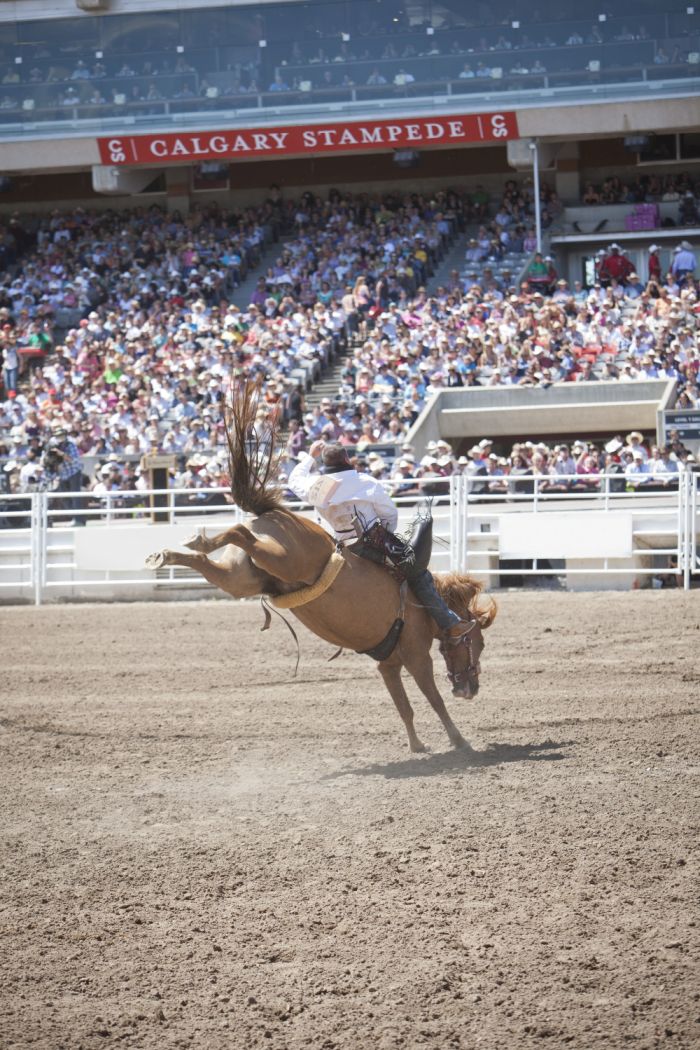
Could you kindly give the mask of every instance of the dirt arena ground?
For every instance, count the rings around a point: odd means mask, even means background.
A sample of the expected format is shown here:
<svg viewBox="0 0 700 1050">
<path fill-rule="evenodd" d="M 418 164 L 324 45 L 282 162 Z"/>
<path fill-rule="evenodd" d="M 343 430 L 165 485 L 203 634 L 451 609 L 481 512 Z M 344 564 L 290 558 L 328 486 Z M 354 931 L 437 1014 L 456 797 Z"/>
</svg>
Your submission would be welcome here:
<svg viewBox="0 0 700 1050">
<path fill-rule="evenodd" d="M 258 606 L 223 602 L 0 609 L 5 650 L 0 711 L 1 778 L 0 1047 L 89 1049 L 114 1045 L 138 1048 L 363 1048 L 700 1047 L 698 808 L 700 677 L 700 607 L 697 593 L 638 592 L 627 594 L 505 594 L 482 661 L 482 690 L 477 702 L 450 701 L 450 709 L 473 749 L 453 752 L 429 706 L 414 691 L 418 730 L 433 753 L 410 756 L 402 725 L 369 659 L 346 655 L 328 665 L 329 648 L 301 629 L 302 663 L 295 680 L 293 642 L 279 621 L 264 635 Z"/>
</svg>

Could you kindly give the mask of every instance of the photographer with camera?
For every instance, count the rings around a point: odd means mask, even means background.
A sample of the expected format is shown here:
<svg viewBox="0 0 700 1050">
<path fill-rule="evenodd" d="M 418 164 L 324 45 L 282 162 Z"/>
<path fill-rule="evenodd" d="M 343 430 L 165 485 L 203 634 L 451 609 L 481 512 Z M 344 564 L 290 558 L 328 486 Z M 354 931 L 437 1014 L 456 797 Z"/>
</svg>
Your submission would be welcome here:
<svg viewBox="0 0 700 1050">
<path fill-rule="evenodd" d="M 52 491 L 63 492 L 80 492 L 82 487 L 82 467 L 80 454 L 77 447 L 69 438 L 66 429 L 59 426 L 53 428 L 51 437 L 46 446 L 42 457 L 43 475 L 46 488 Z M 60 502 L 61 509 L 75 511 L 80 506 L 80 500 L 69 497 Z M 76 516 L 75 525 L 85 525 L 85 518 Z"/>
</svg>

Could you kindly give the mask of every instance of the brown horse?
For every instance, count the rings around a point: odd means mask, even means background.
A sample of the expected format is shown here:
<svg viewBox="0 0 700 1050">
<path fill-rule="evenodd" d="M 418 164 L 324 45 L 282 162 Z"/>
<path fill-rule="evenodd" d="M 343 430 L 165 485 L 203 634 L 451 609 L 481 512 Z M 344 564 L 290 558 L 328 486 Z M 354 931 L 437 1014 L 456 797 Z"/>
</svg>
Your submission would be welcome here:
<svg viewBox="0 0 700 1050">
<path fill-rule="evenodd" d="M 449 715 L 435 683 L 430 648 L 439 631 L 424 609 L 409 599 L 403 611 L 398 581 L 384 568 L 344 550 L 338 558 L 333 539 L 322 527 L 281 506 L 281 492 L 273 485 L 273 459 L 260 455 L 260 448 L 250 436 L 256 409 L 252 388 L 246 387 L 234 400 L 228 427 L 233 498 L 239 507 L 254 516 L 248 525 L 238 524 L 211 538 L 200 534 L 185 544 L 189 553 L 166 550 L 150 556 L 146 564 L 153 569 L 174 564 L 196 570 L 208 581 L 236 598 L 264 595 L 290 609 L 313 633 L 334 645 L 363 652 L 379 645 L 400 613 L 405 622 L 393 653 L 378 663 L 379 671 L 404 723 L 412 752 L 425 750 L 413 726 L 413 712 L 401 679 L 401 668 L 406 668 L 437 713 L 454 747 L 467 744 Z M 436 584 L 444 600 L 470 625 L 465 635 L 453 647 L 442 644 L 456 695 L 473 698 L 479 689 L 479 658 L 484 645 L 482 631 L 493 622 L 497 609 L 492 599 L 480 600 L 481 585 L 461 573 L 436 576 Z M 224 554 L 216 561 L 208 556 L 221 548 Z M 322 580 L 333 578 L 325 589 Z M 301 597 L 305 604 L 294 604 Z"/>
</svg>

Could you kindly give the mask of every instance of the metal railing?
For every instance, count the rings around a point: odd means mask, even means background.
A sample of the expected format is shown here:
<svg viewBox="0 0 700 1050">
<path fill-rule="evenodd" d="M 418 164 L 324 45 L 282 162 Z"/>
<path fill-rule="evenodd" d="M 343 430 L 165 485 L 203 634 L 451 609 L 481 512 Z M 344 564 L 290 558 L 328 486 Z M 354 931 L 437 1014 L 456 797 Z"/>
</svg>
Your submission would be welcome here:
<svg viewBox="0 0 700 1050">
<path fill-rule="evenodd" d="M 451 567 L 454 571 L 473 572 L 490 577 L 522 577 L 544 575 L 586 576 L 599 574 L 642 577 L 659 575 L 659 567 L 641 564 L 639 559 L 653 555 L 675 560 L 675 567 L 669 564 L 686 589 L 690 588 L 691 577 L 700 567 L 698 552 L 698 474 L 682 469 L 677 476 L 667 475 L 664 479 L 650 475 L 630 476 L 615 474 L 545 476 L 536 474 L 510 475 L 501 477 L 455 476 L 451 479 Z M 543 515 L 574 509 L 581 514 L 589 512 L 634 512 L 632 535 L 633 547 L 626 565 L 609 565 L 617 556 L 588 555 L 589 565 L 552 568 L 550 557 L 532 557 L 530 566 L 510 568 L 501 564 L 499 528 L 493 529 L 491 522 L 501 514 L 523 511 Z M 483 564 L 485 554 L 496 556 L 497 565 Z M 484 518 L 489 519 L 487 533 L 471 526 L 483 524 Z M 657 541 L 669 535 L 675 540 L 670 546 Z M 562 489 L 547 488 L 551 484 L 562 485 Z M 483 547 L 485 535 L 490 545 Z M 586 560 L 586 556 L 577 556 L 576 560 Z"/>
<path fill-rule="evenodd" d="M 498 477 L 458 475 L 387 483 L 399 510 L 399 529 L 405 529 L 425 495 L 431 499 L 434 521 L 433 567 L 481 575 L 492 583 L 515 577 L 557 576 L 658 576 L 662 560 L 686 589 L 700 569 L 698 554 L 698 475 L 685 470 L 679 474 L 677 487 L 653 492 L 641 485 L 634 489 L 623 475 L 600 475 L 590 481 L 591 489 L 546 490 L 542 476 L 528 475 Z M 222 530 L 247 518 L 222 489 L 168 490 L 105 493 L 98 498 L 92 493 L 41 492 L 3 496 L 0 505 L 0 601 L 31 600 L 40 605 L 47 597 L 77 598 L 99 593 L 100 598 L 113 598 L 128 591 L 138 597 L 163 588 L 209 588 L 195 571 L 174 566 L 154 571 L 117 565 L 119 548 L 138 533 L 150 552 L 184 541 L 187 532 L 162 531 L 162 526 L 188 526 L 187 533 L 203 527 Z M 572 565 L 558 557 L 525 557 L 520 567 L 509 565 L 500 544 L 504 515 L 541 515 L 543 524 L 557 524 L 556 513 L 575 513 L 583 522 L 590 511 L 631 515 L 632 548 L 622 565 L 617 556 L 571 554 Z M 105 552 L 98 567 L 81 562 L 81 533 Z M 290 502 L 285 505 L 306 515 L 314 513 L 304 504 Z M 580 475 L 555 479 L 580 485 Z"/>
</svg>

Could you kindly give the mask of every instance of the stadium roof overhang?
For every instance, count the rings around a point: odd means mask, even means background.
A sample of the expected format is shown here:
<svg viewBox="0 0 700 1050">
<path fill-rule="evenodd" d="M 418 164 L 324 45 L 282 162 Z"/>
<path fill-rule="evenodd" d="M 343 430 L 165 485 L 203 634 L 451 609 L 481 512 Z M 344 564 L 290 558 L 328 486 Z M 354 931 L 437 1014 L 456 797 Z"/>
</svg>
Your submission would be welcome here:
<svg viewBox="0 0 700 1050">
<path fill-rule="evenodd" d="M 444 438 L 457 446 L 461 440 L 478 438 L 488 433 L 493 439 L 568 434 L 591 435 L 610 432 L 612 420 L 616 431 L 637 429 L 662 433 L 663 412 L 674 404 L 675 380 L 656 379 L 631 383 L 603 382 L 557 383 L 545 388 L 499 386 L 442 390 L 429 404 L 416 422 L 408 437 L 417 455 L 422 455 L 428 442 Z"/>
<path fill-rule="evenodd" d="M 543 142 L 564 142 L 656 131 L 688 131 L 700 128 L 700 79 L 694 96 L 688 97 L 690 86 L 686 81 L 680 93 L 645 99 L 600 97 L 552 102 L 505 98 L 503 94 L 482 97 L 480 108 L 473 108 L 451 96 L 358 106 L 319 107 L 299 106 L 251 111 L 228 111 L 171 116 L 142 126 L 135 121 L 61 122 L 51 126 L 9 126 L 0 130 L 4 172 L 40 172 L 85 170 L 97 164 L 171 166 L 192 164 L 207 158 L 233 163 L 255 160 L 344 152 L 349 153 L 391 152 L 399 148 L 433 149 L 493 145 L 515 140 L 536 138 Z M 327 128 L 367 128 L 365 134 L 328 137 Z M 402 135 L 376 130 L 402 126 Z M 255 149 L 255 135 L 269 137 L 258 141 L 266 148 Z M 118 158 L 123 143 L 124 159 Z M 213 148 L 202 151 L 205 142 Z M 111 152 L 109 142 L 117 144 Z"/>
</svg>

